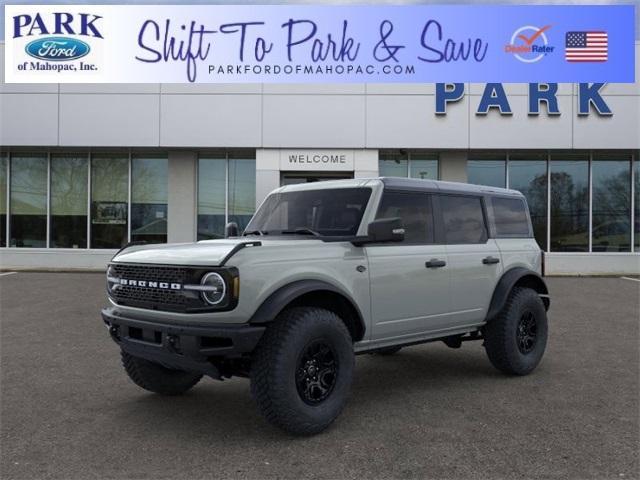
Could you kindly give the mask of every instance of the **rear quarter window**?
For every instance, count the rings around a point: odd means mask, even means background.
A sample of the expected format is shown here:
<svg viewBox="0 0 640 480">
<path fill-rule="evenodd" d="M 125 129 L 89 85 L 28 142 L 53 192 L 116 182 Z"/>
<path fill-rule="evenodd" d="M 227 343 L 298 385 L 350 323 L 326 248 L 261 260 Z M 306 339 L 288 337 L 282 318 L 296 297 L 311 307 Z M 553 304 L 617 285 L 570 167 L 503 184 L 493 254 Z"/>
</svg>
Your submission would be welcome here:
<svg viewBox="0 0 640 480">
<path fill-rule="evenodd" d="M 526 205 L 522 199 L 516 198 L 502 198 L 494 197 L 491 199 L 495 228 L 497 237 L 510 237 L 525 238 L 531 236 L 529 221 Z"/>
<path fill-rule="evenodd" d="M 452 195 L 441 195 L 439 199 L 444 227 L 445 239 L 447 244 L 472 244 L 485 243 L 488 237 L 484 217 L 482 203 L 481 199 L 477 197 Z"/>
</svg>

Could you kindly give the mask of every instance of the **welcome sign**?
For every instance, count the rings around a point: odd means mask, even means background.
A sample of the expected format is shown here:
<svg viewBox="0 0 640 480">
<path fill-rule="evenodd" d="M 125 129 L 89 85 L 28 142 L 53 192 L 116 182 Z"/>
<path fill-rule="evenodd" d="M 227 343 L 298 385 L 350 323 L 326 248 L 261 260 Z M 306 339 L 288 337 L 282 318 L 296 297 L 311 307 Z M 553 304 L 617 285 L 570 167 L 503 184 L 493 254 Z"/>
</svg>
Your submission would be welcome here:
<svg viewBox="0 0 640 480">
<path fill-rule="evenodd" d="M 26 5 L 6 5 L 5 10 L 5 74 L 7 83 L 157 83 L 314 82 L 329 83 L 352 82 L 634 82 L 634 7 L 630 5 L 523 6 L 474 5 L 426 6 L 245 6 Z"/>
</svg>

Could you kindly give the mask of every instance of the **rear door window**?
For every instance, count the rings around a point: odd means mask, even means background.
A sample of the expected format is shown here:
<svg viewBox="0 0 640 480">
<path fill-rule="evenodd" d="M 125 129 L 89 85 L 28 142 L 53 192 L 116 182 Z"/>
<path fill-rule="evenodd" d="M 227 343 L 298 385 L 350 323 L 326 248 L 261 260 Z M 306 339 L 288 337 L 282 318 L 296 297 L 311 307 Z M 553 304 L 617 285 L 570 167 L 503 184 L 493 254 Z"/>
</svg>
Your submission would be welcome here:
<svg viewBox="0 0 640 480">
<path fill-rule="evenodd" d="M 472 196 L 450 195 L 441 195 L 439 199 L 443 222 L 446 243 L 451 244 L 472 244 L 485 243 L 488 238 L 487 228 L 486 228 L 481 198 Z"/>
<path fill-rule="evenodd" d="M 431 200 L 428 194 L 421 193 L 399 192 L 387 191 L 384 194 L 376 216 L 377 219 L 399 217 L 402 221 L 405 232 L 405 236 L 404 243 L 411 244 L 426 244 L 434 242 L 434 227 Z"/>
<path fill-rule="evenodd" d="M 496 231 L 496 236 L 524 238 L 531 236 L 530 226 L 525 203 L 522 199 L 516 198 L 505 198 L 493 197 L 491 200 Z"/>
</svg>

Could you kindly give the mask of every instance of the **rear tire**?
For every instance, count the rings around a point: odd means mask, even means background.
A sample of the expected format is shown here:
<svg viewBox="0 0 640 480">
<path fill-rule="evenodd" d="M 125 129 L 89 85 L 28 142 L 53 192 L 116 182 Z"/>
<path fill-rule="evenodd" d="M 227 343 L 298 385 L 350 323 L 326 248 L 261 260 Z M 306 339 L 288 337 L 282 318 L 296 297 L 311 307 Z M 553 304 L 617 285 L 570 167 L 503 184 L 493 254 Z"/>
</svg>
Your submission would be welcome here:
<svg viewBox="0 0 640 480">
<path fill-rule="evenodd" d="M 354 366 L 354 354 L 351 336 L 343 321 L 334 313 L 324 309 L 312 307 L 298 307 L 283 311 L 274 322 L 269 325 L 254 354 L 251 373 L 251 390 L 260 411 L 269 422 L 290 433 L 300 435 L 309 435 L 321 432 L 331 424 L 343 409 L 351 386 Z"/>
<path fill-rule="evenodd" d="M 548 329 L 548 325 L 545 307 L 537 292 L 528 288 L 514 288 L 510 294 L 505 306 L 498 316 L 487 324 L 484 328 L 485 348 L 489 359 L 495 368 L 505 373 L 515 375 L 526 375 L 535 369 L 541 360 L 546 348 Z"/>
<path fill-rule="evenodd" d="M 171 396 L 183 394 L 197 384 L 203 376 L 200 374 L 170 369 L 156 363 L 137 357 L 131 355 L 121 350 L 122 363 L 130 379 L 138 386 L 146 390 L 163 395 Z"/>
</svg>

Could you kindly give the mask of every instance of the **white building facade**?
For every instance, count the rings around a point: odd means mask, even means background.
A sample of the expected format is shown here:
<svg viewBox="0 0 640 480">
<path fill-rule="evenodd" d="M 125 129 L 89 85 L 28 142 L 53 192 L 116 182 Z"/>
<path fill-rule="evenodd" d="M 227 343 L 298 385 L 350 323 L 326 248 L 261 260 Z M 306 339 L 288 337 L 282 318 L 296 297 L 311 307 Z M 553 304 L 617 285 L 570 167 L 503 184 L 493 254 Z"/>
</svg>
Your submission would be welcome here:
<svg viewBox="0 0 640 480">
<path fill-rule="evenodd" d="M 0 47 L 0 269 L 103 269 L 116 250 L 129 242 L 187 242 L 222 236 L 227 220 L 244 225 L 268 192 L 283 184 L 336 178 L 406 176 L 475 183 L 519 189 L 528 197 L 537 241 L 546 253 L 549 274 L 640 274 L 640 43 L 636 44 L 636 84 L 607 84 L 598 90 L 591 85 L 466 84 L 462 85 L 408 84 L 228 84 L 206 85 L 174 84 L 4 84 L 4 43 Z"/>
</svg>

